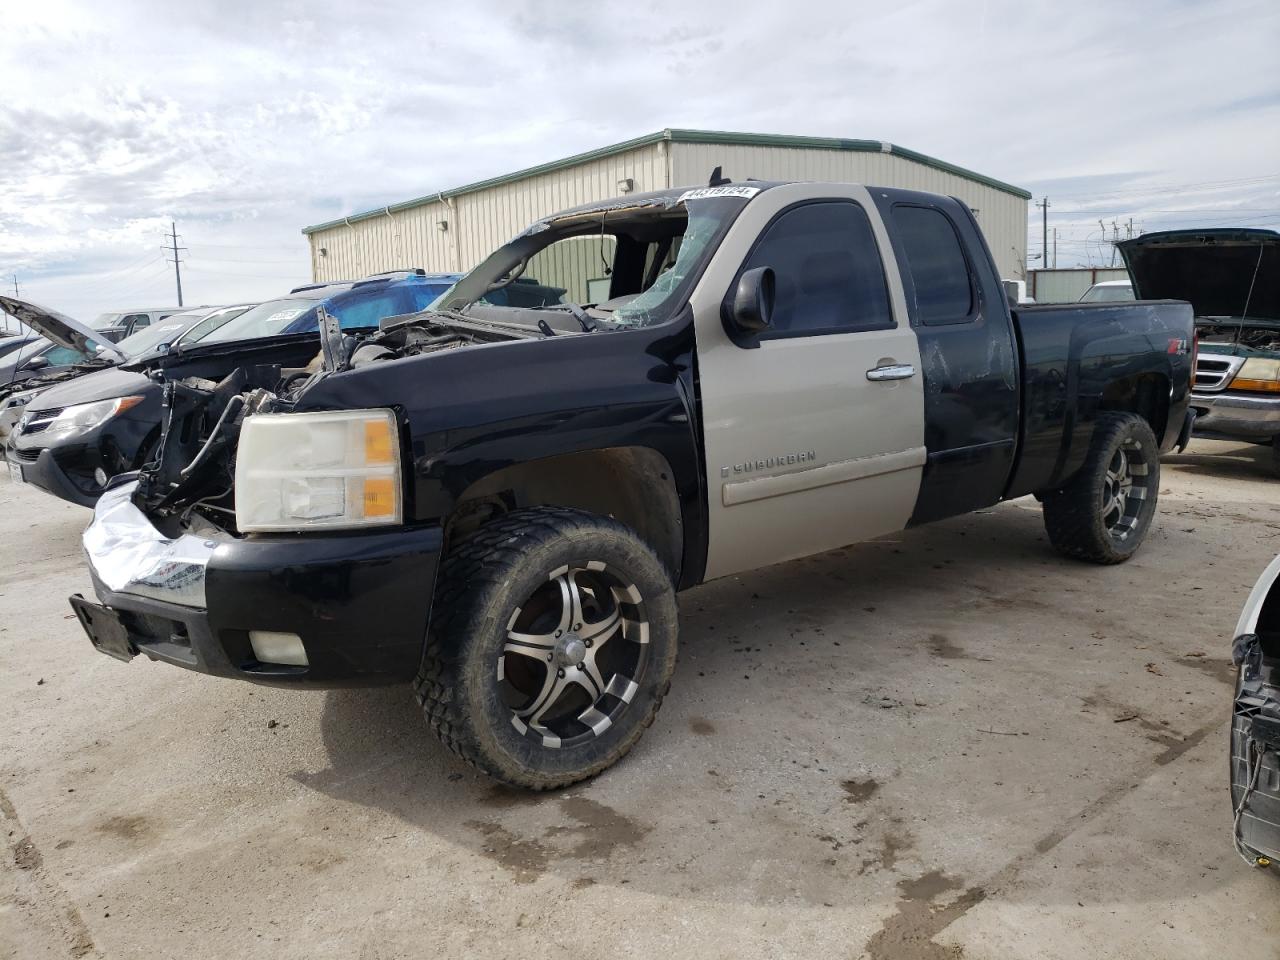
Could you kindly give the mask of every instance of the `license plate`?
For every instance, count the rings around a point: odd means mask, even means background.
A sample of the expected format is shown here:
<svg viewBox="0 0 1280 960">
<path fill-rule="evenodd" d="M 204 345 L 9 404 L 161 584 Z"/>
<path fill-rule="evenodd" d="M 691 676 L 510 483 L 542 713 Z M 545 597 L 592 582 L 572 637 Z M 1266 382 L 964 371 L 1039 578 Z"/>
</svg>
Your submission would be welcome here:
<svg viewBox="0 0 1280 960">
<path fill-rule="evenodd" d="M 10 482 L 20 484 L 25 483 L 25 478 L 23 469 L 19 464 L 7 463 Z"/>
<path fill-rule="evenodd" d="M 106 607 L 86 600 L 78 594 L 70 597 L 71 606 L 94 647 L 100 652 L 128 663 L 138 653 L 128 635 L 128 631 L 117 612 Z"/>
</svg>

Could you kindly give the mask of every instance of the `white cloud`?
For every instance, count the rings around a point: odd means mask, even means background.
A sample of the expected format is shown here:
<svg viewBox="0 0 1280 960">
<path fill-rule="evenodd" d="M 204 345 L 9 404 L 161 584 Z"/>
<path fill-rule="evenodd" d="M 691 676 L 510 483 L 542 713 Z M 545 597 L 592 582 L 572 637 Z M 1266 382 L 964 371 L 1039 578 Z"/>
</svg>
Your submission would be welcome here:
<svg viewBox="0 0 1280 960">
<path fill-rule="evenodd" d="M 272 295 L 309 278 L 307 248 L 299 227 L 672 126 L 886 139 L 1051 195 L 1065 250 L 1100 251 L 1094 218 L 1135 215 L 1149 228 L 1198 219 L 1280 226 L 1280 179 L 1240 181 L 1280 173 L 1279 8 L 1273 3 L 981 3 L 923 2 L 903 5 L 791 2 L 785 4 L 477 3 L 442 8 L 419 3 L 229 2 L 189 5 L 136 0 L 18 2 L 8 4 L 0 48 L 0 278 L 15 271 L 29 295 L 80 316 L 133 301 L 172 301 L 172 270 L 161 256 L 162 232 L 176 219 L 185 246 L 184 285 L 188 301 L 224 302 Z M 1233 182 L 1192 191 L 1159 185 Z"/>
</svg>

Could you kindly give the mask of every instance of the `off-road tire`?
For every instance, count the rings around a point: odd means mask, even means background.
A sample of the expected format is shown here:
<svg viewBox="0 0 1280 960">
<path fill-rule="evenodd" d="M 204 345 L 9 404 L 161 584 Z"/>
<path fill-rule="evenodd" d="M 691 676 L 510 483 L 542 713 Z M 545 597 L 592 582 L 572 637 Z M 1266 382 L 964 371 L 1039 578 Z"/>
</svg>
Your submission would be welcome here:
<svg viewBox="0 0 1280 960">
<path fill-rule="evenodd" d="M 1129 559 L 1141 546 L 1156 512 L 1160 478 L 1159 444 L 1145 418 L 1133 413 L 1104 413 L 1097 418 L 1085 463 L 1068 484 L 1058 490 L 1045 493 L 1043 499 L 1044 522 L 1051 543 L 1056 550 L 1066 556 L 1099 564 L 1116 564 Z M 1109 468 L 1117 452 L 1127 446 L 1136 446 L 1145 469 L 1143 489 L 1145 494 L 1130 529 L 1119 535 L 1108 528 L 1104 503 Z"/>
<path fill-rule="evenodd" d="M 430 727 L 449 749 L 486 774 L 509 785 L 536 790 L 558 789 L 591 777 L 613 765 L 630 750 L 653 721 L 669 688 L 676 657 L 678 623 L 673 580 L 655 553 L 631 529 L 615 520 L 568 508 L 540 507 L 516 510 L 487 524 L 448 551 L 439 572 L 427 644 L 414 690 Z M 644 672 L 633 695 L 609 727 L 586 742 L 554 748 L 537 743 L 513 721 L 513 708 L 503 701 L 499 664 L 517 611 L 558 569 L 600 563 L 635 588 L 642 599 L 648 640 Z"/>
</svg>

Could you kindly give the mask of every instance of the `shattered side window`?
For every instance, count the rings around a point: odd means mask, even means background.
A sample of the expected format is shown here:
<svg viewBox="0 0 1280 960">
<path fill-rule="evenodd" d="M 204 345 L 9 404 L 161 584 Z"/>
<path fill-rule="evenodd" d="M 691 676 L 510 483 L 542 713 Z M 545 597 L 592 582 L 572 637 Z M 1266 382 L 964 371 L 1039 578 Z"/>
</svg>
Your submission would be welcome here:
<svg viewBox="0 0 1280 960">
<path fill-rule="evenodd" d="M 721 229 L 723 218 L 691 212 L 685 232 L 679 241 L 679 248 L 675 262 L 661 273 L 648 289 L 614 312 L 612 320 L 618 325 L 631 326 L 646 326 L 669 319 L 669 300 L 681 284 L 704 260 L 704 253 Z"/>
</svg>

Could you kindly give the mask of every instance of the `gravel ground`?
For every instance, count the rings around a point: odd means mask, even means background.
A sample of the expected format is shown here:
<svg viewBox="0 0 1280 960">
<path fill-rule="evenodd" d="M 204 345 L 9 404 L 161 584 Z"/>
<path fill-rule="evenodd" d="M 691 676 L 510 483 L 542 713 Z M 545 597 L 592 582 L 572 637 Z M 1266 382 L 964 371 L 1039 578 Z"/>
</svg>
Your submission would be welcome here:
<svg viewBox="0 0 1280 960">
<path fill-rule="evenodd" d="M 509 957 L 1094 958 L 1264 956 L 1280 941 L 1280 873 L 1249 870 L 1231 851 L 1227 764 L 1230 633 L 1250 585 L 1280 547 L 1280 489 L 1264 449 L 1203 441 L 1166 461 L 1158 523 L 1135 561 L 1107 569 L 1062 560 L 1048 550 L 1037 504 L 1030 498 L 893 537 L 707 585 L 682 596 L 682 658 L 662 715 L 628 760 L 590 784 L 545 797 L 501 790 L 455 760 L 429 736 L 407 689 L 288 693 L 194 675 L 140 658 L 127 666 L 92 651 L 64 599 L 90 587 L 78 551 L 87 513 L 25 488 L 0 486 L 0 821 L 8 848 L 0 872 L 0 957 L 288 958 Z"/>
</svg>

